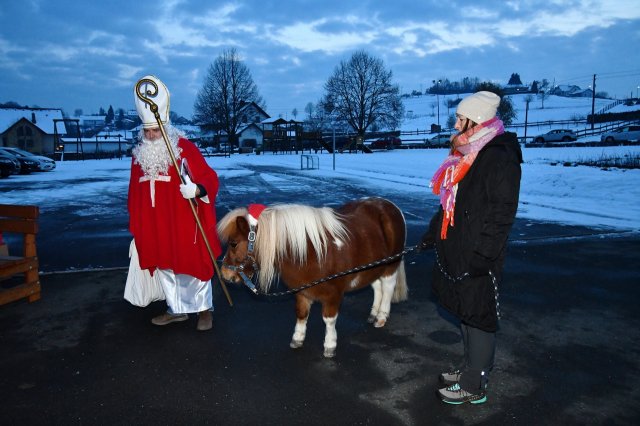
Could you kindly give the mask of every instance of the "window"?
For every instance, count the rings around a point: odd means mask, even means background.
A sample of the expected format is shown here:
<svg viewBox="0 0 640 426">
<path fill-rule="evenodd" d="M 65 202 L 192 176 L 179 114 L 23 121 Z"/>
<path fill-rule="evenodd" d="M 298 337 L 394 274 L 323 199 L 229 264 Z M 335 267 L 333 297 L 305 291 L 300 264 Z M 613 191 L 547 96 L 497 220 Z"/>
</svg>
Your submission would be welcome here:
<svg viewBox="0 0 640 426">
<path fill-rule="evenodd" d="M 27 150 L 34 147 L 33 132 L 32 128 L 28 126 L 21 126 L 17 128 L 17 146 L 23 149 Z"/>
</svg>

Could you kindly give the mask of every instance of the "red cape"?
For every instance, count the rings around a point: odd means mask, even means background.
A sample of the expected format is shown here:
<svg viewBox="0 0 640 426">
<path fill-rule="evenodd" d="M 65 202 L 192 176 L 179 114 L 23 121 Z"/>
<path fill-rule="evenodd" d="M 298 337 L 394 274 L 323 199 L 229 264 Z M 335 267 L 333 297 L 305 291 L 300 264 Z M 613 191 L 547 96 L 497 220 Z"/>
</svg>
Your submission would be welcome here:
<svg viewBox="0 0 640 426">
<path fill-rule="evenodd" d="M 129 228 L 134 237 L 142 269 L 149 269 L 152 274 L 157 269 L 170 269 L 177 274 L 188 274 L 204 281 L 211 279 L 214 273 L 213 263 L 189 205 L 189 201 L 183 198 L 179 188 L 181 182 L 178 173 L 172 164 L 169 169 L 170 182 L 155 181 L 155 207 L 151 207 L 151 181 L 140 182 L 140 178 L 144 176 L 141 167 L 132 159 L 131 173 L 128 196 Z M 187 139 L 181 138 L 178 145 L 182 150 L 178 164 L 186 158 L 193 182 L 202 185 L 206 190 L 210 203 L 205 203 L 197 197 L 197 212 L 211 248 L 216 258 L 220 255 L 222 251 L 216 228 L 215 200 L 219 186 L 218 175 L 207 163 L 195 145 Z"/>
</svg>

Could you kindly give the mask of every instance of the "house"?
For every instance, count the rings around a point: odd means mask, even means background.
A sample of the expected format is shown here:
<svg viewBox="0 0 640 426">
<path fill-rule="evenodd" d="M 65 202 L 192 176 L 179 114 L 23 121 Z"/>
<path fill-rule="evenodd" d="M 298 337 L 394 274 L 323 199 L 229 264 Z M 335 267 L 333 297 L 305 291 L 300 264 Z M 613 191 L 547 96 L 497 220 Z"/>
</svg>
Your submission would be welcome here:
<svg viewBox="0 0 640 426">
<path fill-rule="evenodd" d="M 263 133 L 261 128 L 255 123 L 253 123 L 246 125 L 242 126 L 238 131 L 238 143 L 240 148 L 247 147 L 254 148 L 262 146 L 263 142 Z"/>
<path fill-rule="evenodd" d="M 571 97 L 586 97 L 590 98 L 593 96 L 593 92 L 590 88 L 586 89 L 582 89 L 576 85 L 558 85 L 553 88 L 550 93 L 554 95 L 560 96 Z"/>
<path fill-rule="evenodd" d="M 81 115 L 83 116 L 77 117 L 80 121 L 80 126 L 84 134 L 89 132 L 93 133 L 97 133 L 105 127 L 106 123 L 106 115 Z"/>
<path fill-rule="evenodd" d="M 0 146 L 11 147 L 16 147 L 40 155 L 53 155 L 56 147 L 56 139 L 67 134 L 63 119 L 62 109 L 29 108 L 0 108 Z"/>
</svg>

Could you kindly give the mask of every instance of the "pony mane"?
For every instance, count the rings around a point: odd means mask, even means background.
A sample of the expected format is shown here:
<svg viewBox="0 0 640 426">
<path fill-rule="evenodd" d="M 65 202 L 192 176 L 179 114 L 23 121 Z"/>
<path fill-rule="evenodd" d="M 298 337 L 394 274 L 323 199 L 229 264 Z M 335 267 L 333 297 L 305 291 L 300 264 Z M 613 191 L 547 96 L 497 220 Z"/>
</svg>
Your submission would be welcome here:
<svg viewBox="0 0 640 426">
<path fill-rule="evenodd" d="M 266 292 L 278 275 L 276 267 L 283 258 L 290 257 L 293 262 L 301 265 L 306 262 L 308 254 L 308 241 L 316 254 L 316 258 L 319 264 L 324 261 L 329 244 L 341 245 L 348 240 L 348 232 L 339 215 L 336 211 L 328 207 L 315 208 L 309 206 L 293 204 L 284 204 L 269 207 L 262 212 L 258 219 L 256 242 L 256 259 L 260 266 L 259 277 L 259 284 Z"/>
</svg>

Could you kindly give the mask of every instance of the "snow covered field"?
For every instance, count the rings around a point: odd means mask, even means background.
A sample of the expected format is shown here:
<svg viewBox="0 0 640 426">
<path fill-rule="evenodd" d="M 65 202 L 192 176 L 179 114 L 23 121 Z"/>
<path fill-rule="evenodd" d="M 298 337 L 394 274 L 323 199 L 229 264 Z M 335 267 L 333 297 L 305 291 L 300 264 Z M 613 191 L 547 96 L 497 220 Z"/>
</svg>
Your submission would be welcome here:
<svg viewBox="0 0 640 426">
<path fill-rule="evenodd" d="M 602 169 L 585 166 L 563 166 L 562 163 L 583 159 L 598 159 L 604 156 L 640 155 L 640 146 L 621 146 L 617 147 L 545 148 L 523 148 L 524 161 L 518 217 L 601 228 L 640 230 L 640 170 Z M 60 161 L 55 171 L 21 176 L 13 176 L 0 182 L 1 203 L 36 204 L 42 208 L 74 204 L 78 198 L 94 198 L 94 209 L 108 209 L 116 207 L 101 201 L 105 193 L 118 194 L 126 199 L 130 158 L 119 160 Z M 334 157 L 330 154 L 319 154 L 320 170 L 304 170 L 306 176 L 348 179 L 371 188 L 374 194 L 376 188 L 433 197 L 428 187 L 429 179 L 447 153 L 445 149 L 401 150 L 378 152 L 371 154 L 335 154 L 335 171 L 333 165 Z M 254 174 L 246 165 L 279 166 L 300 172 L 300 155 L 264 155 L 244 154 L 227 157 L 209 157 L 208 161 L 222 179 Z M 263 173 L 261 178 L 284 190 L 296 183 L 289 180 Z M 313 199 L 298 201 L 307 204 L 313 204 Z"/>
</svg>

